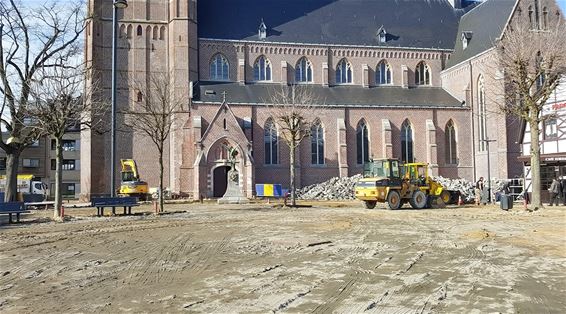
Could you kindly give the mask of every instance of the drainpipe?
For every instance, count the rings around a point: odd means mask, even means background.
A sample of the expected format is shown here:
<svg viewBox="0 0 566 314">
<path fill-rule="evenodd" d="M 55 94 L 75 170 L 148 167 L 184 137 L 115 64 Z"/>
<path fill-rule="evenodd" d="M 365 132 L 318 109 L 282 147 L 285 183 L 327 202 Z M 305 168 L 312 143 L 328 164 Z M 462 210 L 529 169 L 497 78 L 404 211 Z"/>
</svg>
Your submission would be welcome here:
<svg viewBox="0 0 566 314">
<path fill-rule="evenodd" d="M 472 134 L 472 139 L 471 143 L 473 162 L 473 181 L 475 184 L 476 180 L 476 171 L 477 173 L 476 164 L 475 144 L 476 138 L 475 138 L 474 115 L 474 99 L 473 94 L 474 96 L 473 79 L 473 68 L 472 64 L 470 59 L 470 61 L 468 61 L 469 66 L 470 80 L 470 94 L 469 96 L 471 113 L 470 116 L 470 122 Z"/>
</svg>

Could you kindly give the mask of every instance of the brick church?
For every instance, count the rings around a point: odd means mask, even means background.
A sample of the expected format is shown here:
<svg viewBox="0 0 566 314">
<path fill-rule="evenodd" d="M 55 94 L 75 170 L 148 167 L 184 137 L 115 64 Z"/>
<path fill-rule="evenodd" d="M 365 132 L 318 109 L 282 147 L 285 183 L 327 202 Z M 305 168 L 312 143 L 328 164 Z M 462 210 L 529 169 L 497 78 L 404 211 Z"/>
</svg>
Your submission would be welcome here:
<svg viewBox="0 0 566 314">
<path fill-rule="evenodd" d="M 362 172 L 364 162 L 372 158 L 391 157 L 406 161 L 429 162 L 432 174 L 471 179 L 487 175 L 487 158 L 491 159 L 491 177 L 510 178 L 521 174 L 519 135 L 519 121 L 496 110 L 503 100 L 503 74 L 498 67 L 494 42 L 503 35 L 512 19 L 521 19 L 534 30 L 544 30 L 553 21 L 562 17 L 554 0 L 487 0 L 483 1 L 443 0 L 128 0 L 128 8 L 118 11 L 118 107 L 127 108 L 140 99 L 121 77 L 147 78 L 151 73 L 168 73 L 174 92 L 187 97 L 186 111 L 177 115 L 166 153 L 166 185 L 174 192 L 197 197 L 220 197 L 226 188 L 228 163 L 226 147 L 235 147 L 238 152 L 236 163 L 240 184 L 248 197 L 253 196 L 255 183 L 289 183 L 289 153 L 265 104 L 274 89 L 298 84 L 305 85 L 325 103 L 311 136 L 303 141 L 297 153 L 297 180 L 299 187 L 320 182 L 336 176 L 350 176 Z M 110 94 L 112 31 L 112 0 L 89 0 L 90 19 L 86 30 L 85 58 L 97 72 L 105 93 Z M 84 196 L 109 193 L 110 135 L 84 131 L 81 136 L 81 185 Z M 158 186 L 157 151 L 149 139 L 124 127 L 118 134 L 118 158 L 133 158 L 138 162 L 142 178 L 152 186 Z M 124 117 L 118 115 L 117 126 L 123 125 Z"/>
</svg>

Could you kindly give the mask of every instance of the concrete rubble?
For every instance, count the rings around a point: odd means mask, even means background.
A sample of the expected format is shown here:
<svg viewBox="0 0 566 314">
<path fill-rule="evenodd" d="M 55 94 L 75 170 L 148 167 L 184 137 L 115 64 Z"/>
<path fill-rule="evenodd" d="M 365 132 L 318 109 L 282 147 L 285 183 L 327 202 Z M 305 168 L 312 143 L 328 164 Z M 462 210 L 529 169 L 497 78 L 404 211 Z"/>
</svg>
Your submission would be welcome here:
<svg viewBox="0 0 566 314">
<path fill-rule="evenodd" d="M 351 177 L 334 177 L 327 181 L 307 186 L 297 190 L 297 198 L 305 200 L 354 200 L 354 186 L 363 175 L 356 175 Z M 447 190 L 460 192 L 464 202 L 473 202 L 475 197 L 474 187 L 475 183 L 465 179 L 460 178 L 456 179 L 446 178 L 439 176 L 432 178 L 443 185 Z M 491 180 L 493 194 L 502 191 L 507 180 L 495 179 Z"/>
<path fill-rule="evenodd" d="M 297 190 L 296 192 L 299 199 L 310 200 L 354 200 L 354 189 L 355 185 L 362 176 L 363 175 L 356 175 L 351 177 L 341 177 L 343 178 L 336 177 L 324 182 L 307 186 Z"/>
</svg>

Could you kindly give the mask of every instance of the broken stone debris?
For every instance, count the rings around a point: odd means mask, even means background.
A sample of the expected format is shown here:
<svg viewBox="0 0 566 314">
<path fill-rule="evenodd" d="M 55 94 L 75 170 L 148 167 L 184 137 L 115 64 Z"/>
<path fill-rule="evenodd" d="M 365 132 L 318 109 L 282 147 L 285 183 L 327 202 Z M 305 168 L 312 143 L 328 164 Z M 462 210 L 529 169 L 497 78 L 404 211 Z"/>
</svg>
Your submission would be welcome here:
<svg viewBox="0 0 566 314">
<path fill-rule="evenodd" d="M 362 175 L 355 175 L 351 177 L 335 177 L 323 182 L 304 187 L 296 191 L 298 199 L 309 200 L 334 200 L 338 201 L 345 200 L 355 200 L 354 191 L 355 185 L 362 177 Z M 456 179 L 446 178 L 440 176 L 431 177 L 444 186 L 446 190 L 459 192 L 464 202 L 473 202 L 475 197 L 474 186 L 474 182 L 460 178 Z M 491 180 L 493 194 L 502 191 L 507 180 L 495 178 Z"/>
<path fill-rule="evenodd" d="M 307 186 L 297 190 L 296 192 L 299 199 L 308 200 L 354 200 L 354 189 L 355 185 L 362 177 L 362 175 L 356 175 L 351 177 L 341 177 L 343 178 L 336 177 L 324 182 Z"/>
</svg>

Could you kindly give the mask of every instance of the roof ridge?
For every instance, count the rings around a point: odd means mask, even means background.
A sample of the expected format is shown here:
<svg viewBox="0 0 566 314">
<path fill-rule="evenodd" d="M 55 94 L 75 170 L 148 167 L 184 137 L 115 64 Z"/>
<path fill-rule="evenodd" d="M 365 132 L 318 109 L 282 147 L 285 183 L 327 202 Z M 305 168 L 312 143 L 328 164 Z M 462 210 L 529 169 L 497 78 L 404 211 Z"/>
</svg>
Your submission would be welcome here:
<svg viewBox="0 0 566 314">
<path fill-rule="evenodd" d="M 467 12 L 463 14 L 460 18 L 461 19 L 463 18 L 468 14 L 472 12 L 477 9 L 477 8 L 482 6 L 484 4 L 491 1 L 496 1 L 494 0 L 485 0 L 480 2 L 478 2 L 480 3 L 476 5 Z"/>
</svg>

